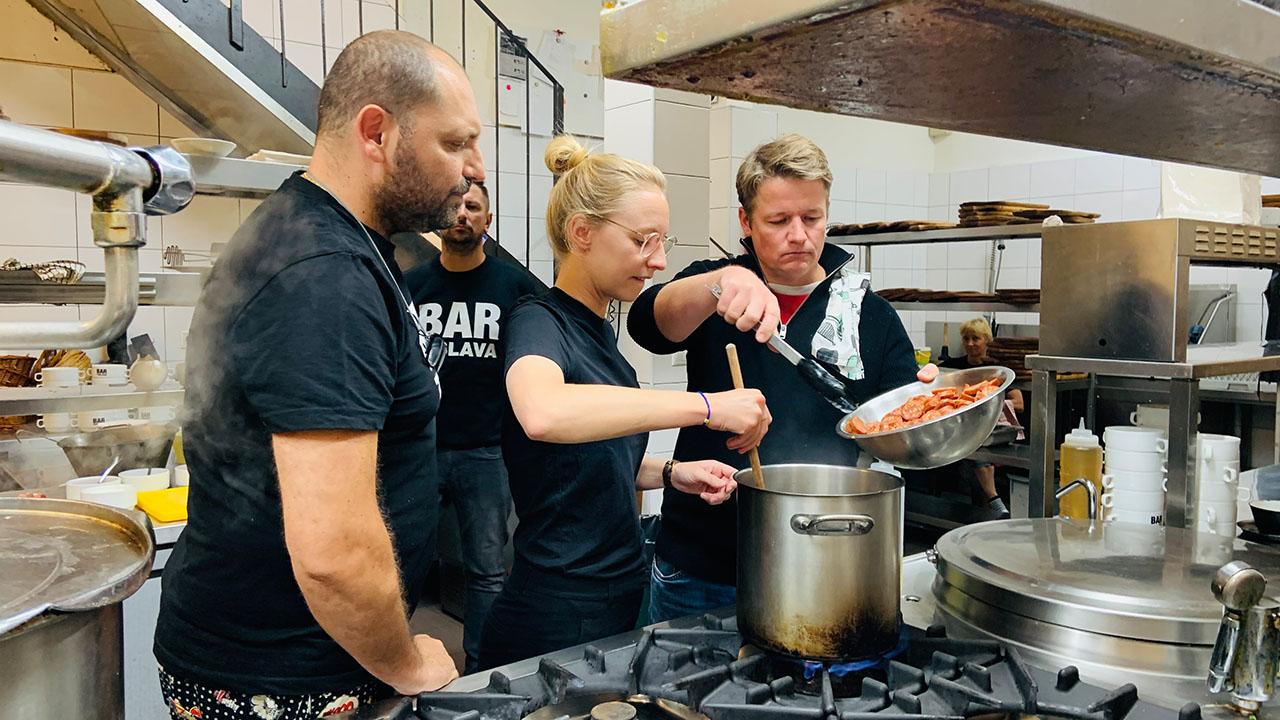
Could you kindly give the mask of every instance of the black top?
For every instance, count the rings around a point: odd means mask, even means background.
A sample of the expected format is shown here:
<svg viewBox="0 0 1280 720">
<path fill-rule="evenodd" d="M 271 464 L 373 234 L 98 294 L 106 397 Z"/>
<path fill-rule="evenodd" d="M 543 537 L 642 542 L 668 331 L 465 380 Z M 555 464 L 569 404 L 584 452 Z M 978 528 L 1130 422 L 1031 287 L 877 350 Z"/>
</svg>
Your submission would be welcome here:
<svg viewBox="0 0 1280 720">
<path fill-rule="evenodd" d="M 758 451 L 769 464 L 800 463 L 855 465 L 858 455 L 857 446 L 834 432 L 842 415 L 810 387 L 783 357 L 756 342 L 752 334 L 742 333 L 714 313 L 682 343 L 671 342 L 657 329 L 653 304 L 663 285 L 648 288 L 633 304 L 628 315 L 628 331 L 640 346 L 659 355 L 687 350 L 688 389 L 692 391 L 717 392 L 733 388 L 724 349 L 731 342 L 737 345 L 745 385 L 763 391 L 774 420 Z M 669 490 L 664 492 L 662 525 L 656 552 L 676 567 L 705 580 L 734 585 L 736 573 L 736 498 L 717 506 L 708 505 L 695 496 Z M 862 304 L 859 331 L 865 379 L 845 382 L 855 403 L 916 380 L 913 346 L 896 313 L 887 302 L 868 291 Z M 748 456 L 724 447 L 728 436 L 699 425 L 680 430 L 673 456 L 679 460 L 716 459 L 740 469 L 748 466 Z M 809 355 L 812 338 L 825 315 L 831 282 L 829 276 L 811 293 L 786 326 L 786 339 L 801 355 Z M 761 274 L 755 256 L 747 253 L 727 260 L 696 261 L 677 275 L 676 279 L 709 272 L 733 264 Z M 829 275 L 851 258 L 845 251 L 828 242 L 819 261 Z M 834 376 L 842 377 L 833 366 L 827 366 Z"/>
<path fill-rule="evenodd" d="M 524 562 L 540 570 L 569 577 L 643 586 L 647 577 L 642 557 L 642 542 L 635 497 L 635 483 L 647 443 L 647 433 L 581 444 L 559 444 L 529 440 L 508 403 L 504 418 L 502 446 L 514 504 L 519 520 L 513 540 L 517 563 Z M 636 373 L 618 350 L 616 337 L 610 324 L 560 289 L 553 288 L 545 294 L 526 299 L 511 312 L 505 332 L 505 370 L 525 355 L 546 357 L 561 368 L 566 383 L 638 387 Z"/>
<path fill-rule="evenodd" d="M 464 272 L 452 272 L 444 269 L 438 256 L 407 272 L 404 279 L 413 294 L 423 326 L 428 333 L 442 335 L 448 343 L 448 356 L 440 370 L 442 396 L 438 416 L 438 447 L 450 449 L 464 449 L 499 445 L 501 438 L 501 417 L 505 395 L 500 353 L 500 322 L 523 296 L 542 289 L 540 284 L 520 268 L 500 259 L 487 257 L 478 267 Z"/>
<path fill-rule="evenodd" d="M 417 332 L 393 284 L 402 280 L 388 241 L 371 232 L 377 251 L 357 221 L 320 188 L 294 174 L 244 222 L 211 273 L 195 311 L 190 336 L 183 446 L 191 472 L 188 523 L 165 567 L 154 651 L 161 664 L 178 676 L 234 691 L 276 694 L 311 693 L 356 687 L 372 678 L 317 625 L 296 583 L 283 535 L 282 509 L 271 444 L 272 433 L 322 429 L 378 431 L 379 498 L 392 535 L 407 607 L 413 607 L 431 558 L 438 499 L 434 460 L 434 417 L 439 401 L 439 385 L 425 364 Z"/>
<path fill-rule="evenodd" d="M 952 357 L 938 363 L 938 367 L 950 369 L 966 369 L 978 367 L 985 367 L 995 365 L 995 361 L 989 358 L 977 364 L 970 364 L 966 355 L 961 354 L 957 357 Z"/>
</svg>

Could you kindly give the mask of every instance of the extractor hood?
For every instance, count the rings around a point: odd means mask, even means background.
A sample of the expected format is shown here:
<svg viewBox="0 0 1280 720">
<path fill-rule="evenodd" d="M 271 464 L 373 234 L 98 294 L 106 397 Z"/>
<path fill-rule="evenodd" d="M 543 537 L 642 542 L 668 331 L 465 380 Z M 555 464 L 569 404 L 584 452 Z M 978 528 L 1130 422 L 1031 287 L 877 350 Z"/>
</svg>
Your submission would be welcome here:
<svg viewBox="0 0 1280 720">
<path fill-rule="evenodd" d="M 318 90 L 314 83 L 241 20 L 241 0 L 231 0 L 229 6 L 218 0 L 27 0 L 30 4 L 181 120 L 212 135 L 238 143 L 242 155 L 262 148 L 310 155 L 315 139 L 315 118 Z"/>
<path fill-rule="evenodd" d="M 602 13 L 601 37 L 604 74 L 615 79 L 772 104 L 1280 176 L 1280 17 L 1275 0 L 754 0 L 639 0 Z"/>
</svg>

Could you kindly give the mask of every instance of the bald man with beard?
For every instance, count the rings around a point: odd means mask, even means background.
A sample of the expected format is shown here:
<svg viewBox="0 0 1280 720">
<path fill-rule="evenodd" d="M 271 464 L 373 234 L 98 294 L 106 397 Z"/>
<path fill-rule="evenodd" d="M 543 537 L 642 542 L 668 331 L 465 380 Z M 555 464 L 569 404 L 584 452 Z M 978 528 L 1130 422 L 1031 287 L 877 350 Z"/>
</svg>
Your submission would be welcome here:
<svg viewBox="0 0 1280 720">
<path fill-rule="evenodd" d="M 431 560 L 438 501 L 434 453 L 442 344 L 424 333 L 387 236 L 451 227 L 465 192 L 485 173 L 477 142 L 482 126 L 463 68 L 439 48 L 408 32 L 382 31 L 359 37 L 340 53 L 320 93 L 316 152 L 308 169 L 287 179 L 241 226 L 211 273 L 194 315 L 189 343 L 184 446 L 191 472 L 188 524 L 166 566 L 155 643 L 163 695 L 173 717 L 311 719 L 366 704 L 394 692 L 409 695 L 442 687 L 458 673 L 439 640 L 410 632 L 408 618 Z"/>
</svg>

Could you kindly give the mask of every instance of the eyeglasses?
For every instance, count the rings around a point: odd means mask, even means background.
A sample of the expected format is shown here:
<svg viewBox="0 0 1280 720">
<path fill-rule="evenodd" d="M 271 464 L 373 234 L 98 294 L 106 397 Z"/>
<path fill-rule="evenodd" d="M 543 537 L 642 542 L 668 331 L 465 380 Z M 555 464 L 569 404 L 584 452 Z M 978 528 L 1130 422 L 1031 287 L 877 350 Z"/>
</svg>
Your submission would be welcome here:
<svg viewBox="0 0 1280 720">
<path fill-rule="evenodd" d="M 631 238 L 638 246 L 642 258 L 647 258 L 655 253 L 660 244 L 664 252 L 668 254 L 677 243 L 677 239 L 673 236 L 657 232 L 647 233 L 642 233 L 619 223 L 607 217 L 599 216 L 599 219 L 614 225 L 630 234 Z"/>
</svg>

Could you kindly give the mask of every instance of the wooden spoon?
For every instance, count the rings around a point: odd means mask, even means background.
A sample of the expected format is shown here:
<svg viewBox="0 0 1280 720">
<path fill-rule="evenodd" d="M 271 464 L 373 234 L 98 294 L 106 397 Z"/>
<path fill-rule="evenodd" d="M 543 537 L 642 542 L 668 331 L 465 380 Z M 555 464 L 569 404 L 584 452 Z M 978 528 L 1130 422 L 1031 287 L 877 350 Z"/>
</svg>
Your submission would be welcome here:
<svg viewBox="0 0 1280 720">
<path fill-rule="evenodd" d="M 732 342 L 726 345 L 726 352 L 733 382 L 735 389 L 744 389 L 744 383 L 736 347 Z M 749 452 L 749 458 L 753 475 L 757 484 L 760 489 L 765 489 L 765 485 L 759 453 L 757 448 L 752 448 Z"/>
</svg>

